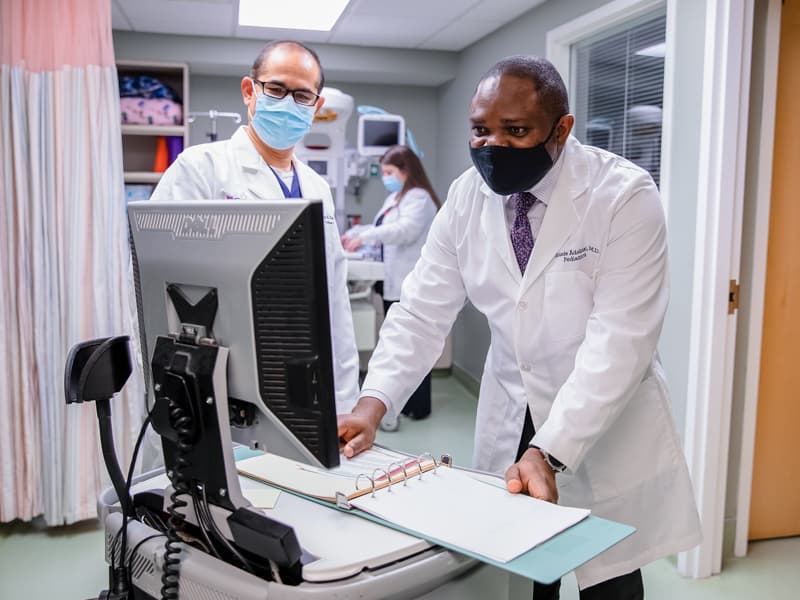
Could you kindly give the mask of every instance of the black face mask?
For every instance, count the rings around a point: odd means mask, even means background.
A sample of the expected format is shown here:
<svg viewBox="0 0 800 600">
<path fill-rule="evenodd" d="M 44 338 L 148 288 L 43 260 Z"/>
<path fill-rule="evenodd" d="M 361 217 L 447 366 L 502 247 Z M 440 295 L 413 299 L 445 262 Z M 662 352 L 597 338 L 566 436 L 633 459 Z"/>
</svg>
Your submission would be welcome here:
<svg viewBox="0 0 800 600">
<path fill-rule="evenodd" d="M 539 182 L 553 166 L 553 161 L 545 146 L 552 136 L 559 121 L 559 116 L 545 141 L 533 147 L 519 148 L 503 146 L 493 146 L 487 145 L 476 148 L 470 147 L 470 153 L 473 163 L 486 184 L 496 193 L 504 196 L 528 190 Z"/>
</svg>

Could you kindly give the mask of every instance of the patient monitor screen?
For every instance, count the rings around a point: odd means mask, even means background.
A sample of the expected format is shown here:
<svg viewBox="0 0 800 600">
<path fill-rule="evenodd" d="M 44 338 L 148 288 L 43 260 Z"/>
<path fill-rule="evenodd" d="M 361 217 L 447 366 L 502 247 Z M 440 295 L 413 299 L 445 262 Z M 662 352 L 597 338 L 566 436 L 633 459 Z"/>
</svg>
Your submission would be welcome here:
<svg viewBox="0 0 800 600">
<path fill-rule="evenodd" d="M 395 121 L 375 120 L 366 120 L 364 123 L 363 146 L 389 146 L 402 143 L 400 139 L 400 123 Z"/>
<path fill-rule="evenodd" d="M 325 177 L 328 173 L 328 162 L 325 160 L 309 160 L 307 164 L 312 169 L 320 175 Z"/>
</svg>

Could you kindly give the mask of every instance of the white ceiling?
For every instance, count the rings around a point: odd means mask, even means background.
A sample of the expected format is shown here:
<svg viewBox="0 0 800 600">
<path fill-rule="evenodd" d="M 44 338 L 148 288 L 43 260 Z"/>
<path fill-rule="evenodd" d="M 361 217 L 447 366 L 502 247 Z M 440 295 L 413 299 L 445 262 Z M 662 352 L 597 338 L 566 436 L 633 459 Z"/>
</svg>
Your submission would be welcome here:
<svg viewBox="0 0 800 600">
<path fill-rule="evenodd" d="M 228 37 L 263 40 L 289 38 L 305 42 L 432 50 L 460 51 L 546 0 L 352 0 L 330 32 L 244 27 L 238 26 L 238 0 L 112 0 L 112 24 L 114 29 L 140 32 Z M 262 0 L 288 2 L 293 0 Z"/>
</svg>

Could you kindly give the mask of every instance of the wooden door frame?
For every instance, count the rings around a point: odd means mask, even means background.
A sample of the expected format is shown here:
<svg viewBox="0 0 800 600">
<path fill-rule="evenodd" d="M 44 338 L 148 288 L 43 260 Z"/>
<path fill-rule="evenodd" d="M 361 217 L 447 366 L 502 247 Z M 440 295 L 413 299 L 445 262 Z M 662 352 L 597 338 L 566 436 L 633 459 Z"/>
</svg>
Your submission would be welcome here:
<svg viewBox="0 0 800 600">
<path fill-rule="evenodd" d="M 743 410 L 736 510 L 734 556 L 746 557 L 748 546 L 750 510 L 755 447 L 756 423 L 760 373 L 766 279 L 776 113 L 782 0 L 769 0 L 766 23 L 762 104 L 760 115 L 761 133 L 758 143 L 758 160 L 755 217 L 752 253 L 752 284 L 748 292 L 749 312 L 748 333 L 745 351 L 745 372 L 743 390 Z"/>
<path fill-rule="evenodd" d="M 706 577 L 720 572 L 721 566 L 732 404 L 733 370 L 736 334 L 736 315 L 728 315 L 729 281 L 739 279 L 747 136 L 754 0 L 707 0 L 700 146 L 700 170 L 698 176 L 697 213 L 685 444 L 685 450 L 701 521 L 703 543 L 677 557 L 680 574 L 696 577 Z"/>
</svg>

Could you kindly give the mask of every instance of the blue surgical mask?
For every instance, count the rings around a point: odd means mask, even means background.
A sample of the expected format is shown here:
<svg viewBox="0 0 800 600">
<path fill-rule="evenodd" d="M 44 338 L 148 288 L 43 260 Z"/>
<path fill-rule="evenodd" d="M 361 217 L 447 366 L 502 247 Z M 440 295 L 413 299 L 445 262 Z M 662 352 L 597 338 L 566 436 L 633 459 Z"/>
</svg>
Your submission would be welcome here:
<svg viewBox="0 0 800 600">
<path fill-rule="evenodd" d="M 282 99 L 278 99 L 262 94 L 257 94 L 255 113 L 252 118 L 251 124 L 259 138 L 269 147 L 279 150 L 289 149 L 297 144 L 309 131 L 314 117 L 314 106 L 304 106 L 296 103 L 291 94 Z"/>
<path fill-rule="evenodd" d="M 395 176 L 397 175 L 390 175 L 382 176 L 382 180 L 385 187 L 390 193 L 398 192 L 402 189 L 403 183 Z"/>
</svg>

